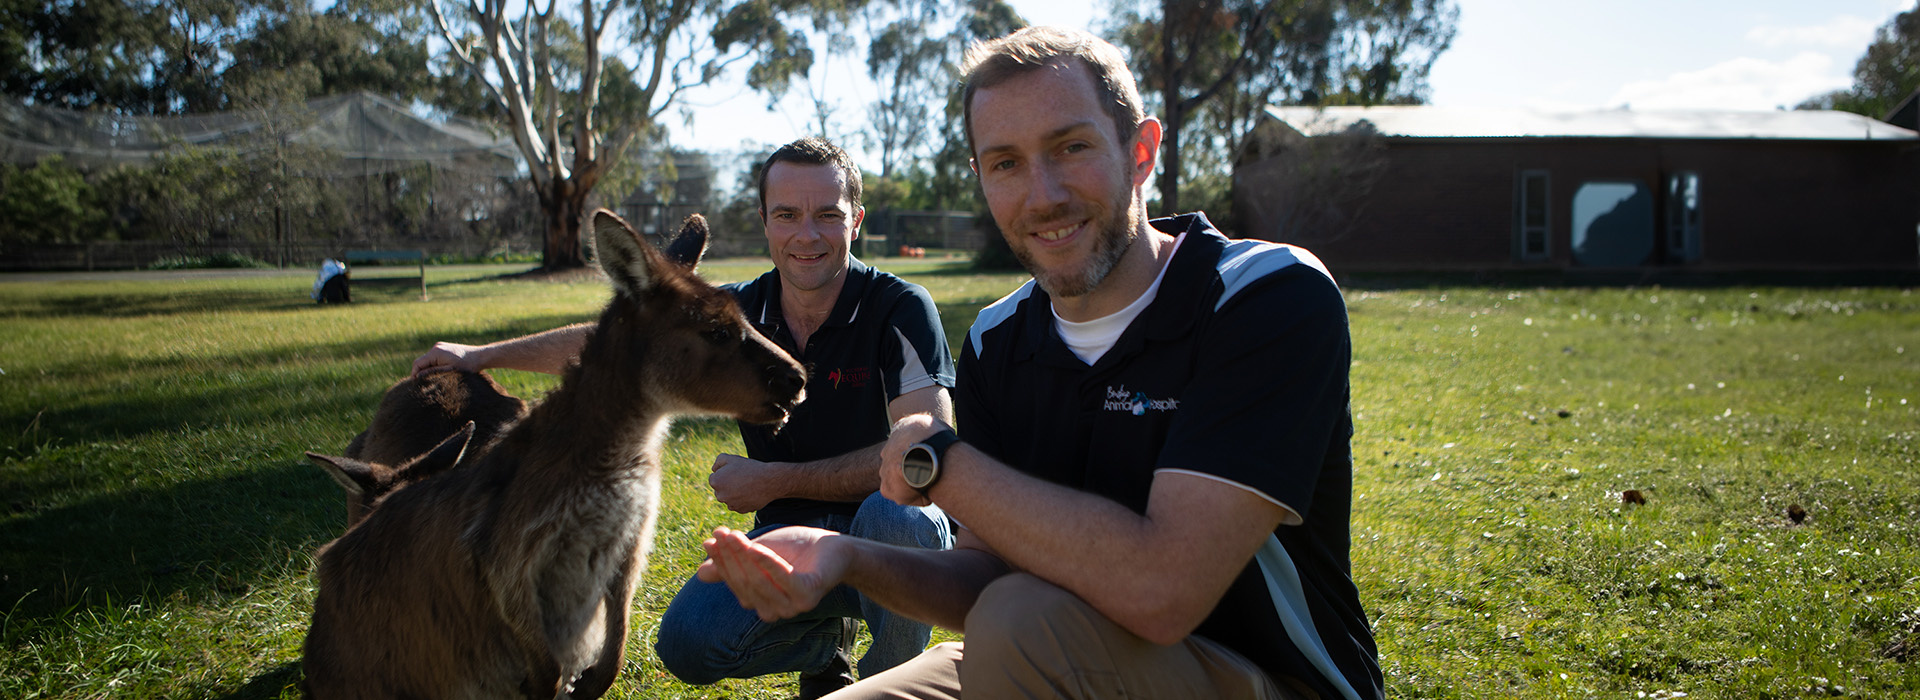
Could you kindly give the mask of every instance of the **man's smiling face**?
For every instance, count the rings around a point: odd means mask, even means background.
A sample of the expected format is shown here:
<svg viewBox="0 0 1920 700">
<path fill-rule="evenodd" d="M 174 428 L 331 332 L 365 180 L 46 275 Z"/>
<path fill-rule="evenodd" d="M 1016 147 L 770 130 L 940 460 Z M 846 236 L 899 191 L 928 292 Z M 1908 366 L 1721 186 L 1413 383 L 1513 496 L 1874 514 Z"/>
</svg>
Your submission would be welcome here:
<svg viewBox="0 0 1920 700">
<path fill-rule="evenodd" d="M 798 291 L 812 291 L 825 288 L 843 277 L 849 265 L 849 249 L 864 213 L 846 197 L 845 174 L 831 165 L 807 165 L 776 161 L 766 175 L 766 208 L 763 213 L 770 256 L 784 284 Z"/>
<path fill-rule="evenodd" d="M 1081 297 L 1096 287 L 1117 264 L 1140 227 L 1132 205 L 1132 139 L 1123 140 L 1099 103 L 1089 71 L 1073 62 L 1028 72 L 977 92 L 973 96 L 973 128 L 977 150 L 975 163 L 988 204 L 1013 252 L 1045 290 L 1057 297 Z"/>
</svg>

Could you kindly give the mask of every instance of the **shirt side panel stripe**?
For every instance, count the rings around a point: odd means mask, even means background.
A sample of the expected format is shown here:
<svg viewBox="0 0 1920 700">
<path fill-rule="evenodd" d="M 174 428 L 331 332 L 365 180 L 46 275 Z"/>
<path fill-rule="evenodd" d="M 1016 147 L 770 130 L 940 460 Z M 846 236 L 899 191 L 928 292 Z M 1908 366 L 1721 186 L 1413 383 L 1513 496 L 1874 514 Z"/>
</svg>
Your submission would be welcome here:
<svg viewBox="0 0 1920 700">
<path fill-rule="evenodd" d="M 1270 534 L 1266 542 L 1255 555 L 1262 572 L 1275 608 L 1290 639 L 1314 667 L 1349 700 L 1360 700 L 1360 696 L 1335 665 L 1314 625 L 1296 568 L 1284 547 L 1275 536 Z"/>
<path fill-rule="evenodd" d="M 900 344 L 904 361 L 898 376 L 898 392 L 893 395 L 894 398 L 922 388 L 939 385 L 937 379 L 927 371 L 919 353 L 904 333 L 896 327 L 893 330 Z"/>
</svg>

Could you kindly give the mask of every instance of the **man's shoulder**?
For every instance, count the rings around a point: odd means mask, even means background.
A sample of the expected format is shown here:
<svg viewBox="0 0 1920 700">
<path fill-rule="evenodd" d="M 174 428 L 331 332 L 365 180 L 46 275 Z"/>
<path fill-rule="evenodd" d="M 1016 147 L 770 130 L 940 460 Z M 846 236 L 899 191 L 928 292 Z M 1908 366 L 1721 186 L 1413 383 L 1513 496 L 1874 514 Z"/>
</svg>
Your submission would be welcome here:
<svg viewBox="0 0 1920 700">
<path fill-rule="evenodd" d="M 1020 324 L 1016 321 L 1023 316 L 1029 306 L 1028 302 L 1036 292 L 1037 286 L 1034 281 L 1029 280 L 1011 293 L 983 308 L 978 314 L 969 331 L 969 341 L 977 354 L 984 350 L 987 335 L 999 335 L 1005 330 L 1015 328 Z"/>
<path fill-rule="evenodd" d="M 1325 265 L 1307 249 L 1288 244 L 1248 239 L 1227 239 L 1215 265 L 1215 272 L 1221 282 L 1221 293 L 1215 304 L 1216 311 L 1252 289 L 1276 286 L 1285 287 L 1292 294 L 1312 294 L 1316 292 L 1337 292 L 1337 284 Z"/>
</svg>

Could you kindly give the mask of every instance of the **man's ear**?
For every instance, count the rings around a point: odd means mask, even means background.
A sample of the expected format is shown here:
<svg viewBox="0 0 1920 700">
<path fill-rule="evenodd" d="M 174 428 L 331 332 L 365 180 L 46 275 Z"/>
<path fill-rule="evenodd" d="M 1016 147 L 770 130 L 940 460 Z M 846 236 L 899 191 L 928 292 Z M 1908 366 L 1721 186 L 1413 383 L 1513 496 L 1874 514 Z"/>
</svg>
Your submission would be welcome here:
<svg viewBox="0 0 1920 700">
<path fill-rule="evenodd" d="M 863 223 L 865 211 L 863 206 L 857 206 L 853 214 L 853 238 L 857 240 L 860 235 L 860 229 Z"/>
<path fill-rule="evenodd" d="M 1163 137 L 1163 126 L 1156 118 L 1146 117 L 1139 126 L 1131 148 L 1134 161 L 1133 182 L 1136 187 L 1144 184 L 1151 175 L 1155 165 L 1157 153 Z"/>
<path fill-rule="evenodd" d="M 979 173 L 977 159 L 970 157 L 968 161 L 969 169 L 977 176 Z"/>
</svg>

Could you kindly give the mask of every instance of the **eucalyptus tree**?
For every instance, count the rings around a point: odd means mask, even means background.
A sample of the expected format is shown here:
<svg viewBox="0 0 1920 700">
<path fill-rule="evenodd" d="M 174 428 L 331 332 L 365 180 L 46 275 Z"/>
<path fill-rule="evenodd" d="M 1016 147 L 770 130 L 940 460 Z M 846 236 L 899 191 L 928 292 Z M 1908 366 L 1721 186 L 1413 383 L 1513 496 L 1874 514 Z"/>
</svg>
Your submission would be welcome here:
<svg viewBox="0 0 1920 700">
<path fill-rule="evenodd" d="M 503 123 L 525 161 L 544 219 L 544 266 L 550 270 L 584 266 L 579 230 L 588 198 L 636 139 L 656 130 L 658 120 L 688 88 L 712 82 L 732 63 L 752 58 L 745 76 L 750 87 L 777 94 L 813 66 L 813 54 L 805 31 L 788 25 L 791 20 L 807 18 L 818 31 L 838 29 L 864 0 L 749 0 L 727 4 L 717 0 L 457 0 L 426 0 L 450 61 L 462 68 L 487 104 Z"/>
<path fill-rule="evenodd" d="M 878 151 L 882 179 L 911 181 L 908 206 L 932 209 L 972 209 L 976 199 L 959 101 L 959 67 L 966 49 L 975 42 L 1002 36 L 1028 24 L 1005 0 L 968 0 L 957 3 L 903 0 L 869 16 L 872 37 L 867 58 L 868 75 L 877 85 L 880 97 L 868 106 L 867 146 Z"/>
</svg>

